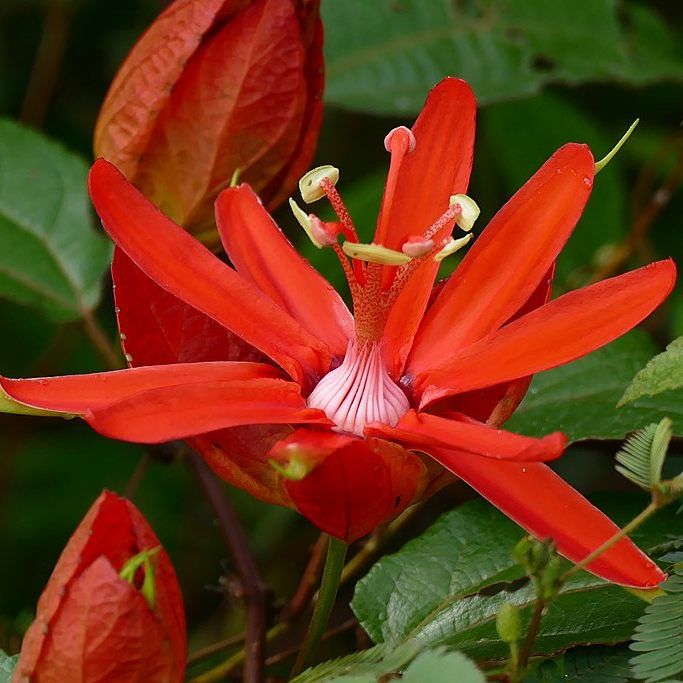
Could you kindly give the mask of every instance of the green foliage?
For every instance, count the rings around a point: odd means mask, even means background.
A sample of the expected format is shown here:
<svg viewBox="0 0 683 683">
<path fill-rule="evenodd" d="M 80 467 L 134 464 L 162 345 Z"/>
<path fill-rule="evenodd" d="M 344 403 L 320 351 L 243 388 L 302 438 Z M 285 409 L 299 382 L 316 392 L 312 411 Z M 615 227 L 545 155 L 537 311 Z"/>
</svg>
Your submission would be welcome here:
<svg viewBox="0 0 683 683">
<path fill-rule="evenodd" d="M 532 383 L 529 393 L 515 414 L 506 425 L 506 429 L 534 436 L 541 436 L 555 430 L 564 431 L 571 441 L 590 439 L 623 439 L 630 432 L 668 415 L 674 421 L 674 434 L 680 434 L 683 427 L 683 392 L 670 391 L 651 397 L 644 396 L 621 408 L 616 408 L 617 402 L 636 371 L 652 356 L 655 349 L 651 339 L 641 331 L 634 331 L 603 348 L 571 364 L 537 375 Z"/>
<path fill-rule="evenodd" d="M 17 655 L 11 657 L 1 650 L 0 651 L 0 683 L 11 683 L 12 675 L 20 657 Z"/>
<path fill-rule="evenodd" d="M 423 683 L 428 680 L 432 683 L 451 683 L 456 680 L 460 683 L 484 683 L 486 679 L 473 662 L 459 652 L 449 652 L 444 647 L 419 652 L 417 644 L 405 644 L 395 649 L 382 645 L 323 663 L 304 672 L 292 680 L 293 683 L 377 683 L 392 673 L 403 671 L 401 680 L 407 683 Z"/>
<path fill-rule="evenodd" d="M 631 436 L 617 453 L 616 459 L 619 464 L 615 467 L 621 474 L 635 484 L 648 491 L 661 482 L 662 469 L 672 435 L 672 423 L 668 418 L 664 418 L 658 423 L 653 423 L 640 430 Z"/>
<path fill-rule="evenodd" d="M 340 106 L 381 114 L 412 114 L 419 110 L 427 90 L 446 73 L 462 77 L 471 83 L 481 104 L 518 98 L 538 92 L 546 84 L 612 80 L 637 85 L 664 79 L 682 80 L 681 48 L 677 37 L 645 3 L 594 0 L 590 2 L 527 0 L 502 0 L 463 2 L 444 0 L 407 0 L 387 1 L 347 0 L 323 3 L 323 16 L 328 28 L 326 49 L 328 82 L 327 100 Z"/>
<path fill-rule="evenodd" d="M 629 647 L 634 651 L 640 653 L 631 659 L 632 672 L 637 679 L 652 683 L 671 679 L 672 676 L 683 674 L 683 567 L 677 566 L 675 573 L 661 586 L 667 594 L 657 598 L 646 608 L 645 613 L 640 619 L 633 637 L 634 641 Z"/>
<path fill-rule="evenodd" d="M 570 683 L 574 682 L 593 683 L 625 683 L 631 679 L 629 661 L 630 654 L 626 647 L 589 647 L 572 649 L 559 658 L 544 662 L 529 676 L 525 679 L 525 683 Z"/>
<path fill-rule="evenodd" d="M 508 650 L 496 634 L 496 617 L 503 603 L 508 602 L 521 609 L 523 623 L 528 618 L 536 595 L 535 586 L 523 580 L 524 571 L 512 558 L 513 549 L 523 534 L 517 526 L 483 501 L 473 501 L 443 516 L 421 536 L 405 545 L 399 552 L 381 559 L 357 585 L 352 607 L 362 626 L 374 641 L 395 644 L 416 642 L 425 647 L 445 646 L 457 649 L 478 660 L 505 657 Z M 552 604 L 542 623 L 534 652 L 547 654 L 588 642 L 611 644 L 628 640 L 643 609 L 643 602 L 634 596 L 587 573 L 578 573 L 567 583 Z M 666 509 L 634 536 L 641 546 L 650 549 L 666 541 L 676 515 Z M 613 518 L 627 520 L 641 509 L 642 500 L 624 499 L 631 502 L 617 502 L 613 496 L 608 505 L 601 505 Z"/>
<path fill-rule="evenodd" d="M 8 120 L 0 120 L 0 296 L 34 307 L 55 320 L 64 321 L 78 318 L 98 305 L 101 294 L 101 280 L 109 262 L 111 251 L 110 243 L 93 230 L 86 188 L 87 167 L 83 161 L 53 142 L 30 130 Z"/>
<path fill-rule="evenodd" d="M 643 396 L 651 396 L 683 387 L 683 337 L 679 337 L 668 345 L 665 351 L 648 361 L 647 365 L 637 373 L 632 382 L 627 388 L 620 400 L 619 405 L 629 404 Z"/>
</svg>

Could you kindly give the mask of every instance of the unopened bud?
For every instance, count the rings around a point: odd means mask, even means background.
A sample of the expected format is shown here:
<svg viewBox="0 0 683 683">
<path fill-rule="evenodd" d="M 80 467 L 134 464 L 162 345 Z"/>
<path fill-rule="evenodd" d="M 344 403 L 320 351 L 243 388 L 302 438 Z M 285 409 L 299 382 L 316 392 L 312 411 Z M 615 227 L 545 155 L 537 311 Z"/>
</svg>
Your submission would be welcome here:
<svg viewBox="0 0 683 683">
<path fill-rule="evenodd" d="M 338 169 L 330 165 L 324 165 L 313 169 L 306 173 L 299 181 L 299 187 L 302 198 L 307 203 L 315 202 L 325 196 L 321 183 L 323 180 L 327 180 L 331 185 L 335 186 L 339 179 L 340 174 Z"/>
<path fill-rule="evenodd" d="M 496 618 L 496 628 L 499 636 L 504 643 L 512 643 L 516 642 L 521 638 L 522 632 L 522 624 L 521 615 L 518 607 L 510 602 L 504 602 L 500 608 Z"/>
<path fill-rule="evenodd" d="M 450 196 L 450 206 L 458 205 L 460 208 L 460 213 L 455 218 L 457 225 L 464 231 L 469 232 L 473 227 L 480 213 L 480 209 L 475 201 L 467 195 L 461 194 Z"/>
</svg>

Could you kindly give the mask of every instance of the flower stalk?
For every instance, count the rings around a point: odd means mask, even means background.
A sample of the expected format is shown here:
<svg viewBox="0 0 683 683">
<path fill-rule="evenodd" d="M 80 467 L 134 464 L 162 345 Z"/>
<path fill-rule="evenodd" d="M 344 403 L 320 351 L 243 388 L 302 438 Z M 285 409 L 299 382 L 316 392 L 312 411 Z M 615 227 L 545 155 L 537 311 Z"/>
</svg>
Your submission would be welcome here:
<svg viewBox="0 0 683 683">
<path fill-rule="evenodd" d="M 334 606 L 341 578 L 348 546 L 347 544 L 333 537 L 330 537 L 321 584 L 308 629 L 290 675 L 295 675 L 304 669 L 312 653 L 320 642 L 325 631 Z"/>
</svg>

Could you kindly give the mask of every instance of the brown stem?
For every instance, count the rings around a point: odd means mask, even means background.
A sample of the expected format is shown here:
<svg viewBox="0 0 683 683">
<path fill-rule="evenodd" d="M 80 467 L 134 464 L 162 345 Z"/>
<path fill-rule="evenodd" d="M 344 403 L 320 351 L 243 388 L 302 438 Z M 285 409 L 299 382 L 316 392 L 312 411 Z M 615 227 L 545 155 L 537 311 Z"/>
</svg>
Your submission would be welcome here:
<svg viewBox="0 0 683 683">
<path fill-rule="evenodd" d="M 94 314 L 90 311 L 86 311 L 83 315 L 83 324 L 86 333 L 108 368 L 114 370 L 123 368 L 123 364 L 121 355 L 112 344 L 109 338 L 102 328 Z"/>
<path fill-rule="evenodd" d="M 221 488 L 217 478 L 198 454 L 190 449 L 189 461 L 213 510 L 244 588 L 247 613 L 247 622 L 245 636 L 244 675 L 242 680 L 246 683 L 263 683 L 265 658 L 267 590 L 250 549 L 248 539 L 233 507 Z"/>
<path fill-rule="evenodd" d="M 45 6 L 41 39 L 37 50 L 25 96 L 19 117 L 22 122 L 40 127 L 44 124 L 49 106 L 55 91 L 65 52 L 69 30 L 70 10 L 67 3 L 54 0 Z"/>
<path fill-rule="evenodd" d="M 140 458 L 129 478 L 123 490 L 123 496 L 128 499 L 132 499 L 134 498 L 145 475 L 152 461 L 152 454 L 147 450 Z"/>
<path fill-rule="evenodd" d="M 245 633 L 243 632 L 229 637 L 223 640 L 213 643 L 194 652 L 187 657 L 187 665 L 189 666 L 194 663 L 228 648 L 243 642 L 245 638 Z"/>
</svg>

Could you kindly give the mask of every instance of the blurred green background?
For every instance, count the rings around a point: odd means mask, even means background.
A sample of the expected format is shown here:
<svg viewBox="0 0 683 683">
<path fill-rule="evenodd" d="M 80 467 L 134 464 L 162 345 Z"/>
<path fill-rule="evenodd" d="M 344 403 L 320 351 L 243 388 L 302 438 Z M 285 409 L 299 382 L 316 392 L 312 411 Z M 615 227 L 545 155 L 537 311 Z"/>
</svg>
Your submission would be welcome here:
<svg viewBox="0 0 683 683">
<path fill-rule="evenodd" d="M 470 80 L 481 104 L 474 172 L 470 193 L 482 207 L 479 229 L 555 149 L 566 141 L 589 142 L 597 158 L 604 156 L 636 117 L 642 120 L 631 140 L 599 177 L 585 215 L 559 264 L 557 291 L 567 290 L 663 256 L 683 257 L 682 223 L 683 203 L 683 77 L 682 4 L 676 0 L 649 2 L 606 0 L 372 0 L 322 0 L 327 39 L 328 105 L 317 159 L 342 168 L 340 188 L 363 234 L 370 237 L 388 159 L 381 142 L 390 127 L 411 121 L 430 87 L 446 74 Z M 0 415 L 0 648 L 15 652 L 42 588 L 68 536 L 103 487 L 123 492 L 142 454 L 140 448 L 103 439 L 78 423 Z M 42 0 L 0 0 L 0 114 L 38 129 L 90 161 L 92 132 L 99 105 L 122 58 L 165 3 L 154 0 Z M 172 556 L 184 591 L 193 644 L 207 643 L 239 629 L 240 607 L 219 592 L 219 577 L 231 571 L 226 551 L 191 474 L 182 463 L 153 462 L 134 497 Z M 80 321 L 57 325 L 36 309 L 0 299 L 0 372 L 12 376 L 101 370 L 103 363 L 91 348 Z M 316 532 L 294 513 L 255 502 L 240 492 L 231 491 L 264 574 L 274 589 L 274 601 L 285 599 L 296 585 Z M 617 441 L 597 443 L 586 436 L 617 438 L 642 422 L 610 427 L 610 413 L 600 413 L 601 431 L 591 426 L 576 433 L 584 442 L 573 447 L 558 467 L 583 490 L 608 490 L 626 485 L 613 476 L 611 457 Z M 653 352 L 683 332 L 683 298 L 678 291 L 646 325 L 649 338 L 624 351 L 632 363 L 603 405 L 613 406 L 631 376 Z M 559 397 L 575 411 L 544 420 L 534 416 L 534 405 L 521 412 L 513 426 L 530 433 L 560 426 L 571 431 L 573 421 L 593 410 L 584 393 Z M 469 493 L 456 486 L 440 494 L 406 532 L 408 537 Z M 341 282 L 335 262 L 302 241 L 289 214 L 279 211 L 281 224 L 334 283 Z M 96 315 L 113 339 L 115 332 L 108 280 Z M 585 380 L 600 389 L 598 371 Z M 667 413 L 683 412 L 680 398 Z M 551 409 L 541 403 L 541 418 Z"/>
</svg>

